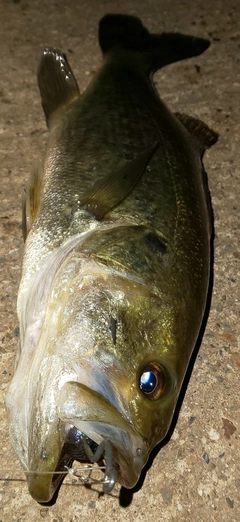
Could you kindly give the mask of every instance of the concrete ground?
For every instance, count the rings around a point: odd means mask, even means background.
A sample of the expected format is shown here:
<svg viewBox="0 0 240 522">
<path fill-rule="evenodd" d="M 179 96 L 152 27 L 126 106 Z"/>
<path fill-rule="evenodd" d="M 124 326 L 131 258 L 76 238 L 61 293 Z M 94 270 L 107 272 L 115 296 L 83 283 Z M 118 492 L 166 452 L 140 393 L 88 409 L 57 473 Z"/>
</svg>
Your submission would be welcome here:
<svg viewBox="0 0 240 522">
<path fill-rule="evenodd" d="M 0 522 L 40 521 L 45 518 L 47 522 L 106 521 L 150 521 L 238 522 L 240 518 L 240 355 L 238 346 L 239 330 L 239 295 L 237 288 L 239 269 L 239 198 L 240 129 L 239 116 L 240 69 L 240 1 L 202 0 L 133 0 L 118 2 L 114 0 L 65 1 L 61 0 L 0 0 L 0 104 L 1 201 L 0 206 L 0 283 L 1 287 L 0 314 L 0 419 Z M 205 155 L 205 164 L 208 174 L 215 219 L 215 233 L 214 285 L 210 314 L 204 336 L 187 389 L 172 437 L 155 457 L 142 482 L 133 492 L 127 492 L 117 486 L 111 495 L 99 495 L 96 488 L 89 489 L 68 477 L 62 486 L 56 503 L 51 506 L 40 506 L 31 499 L 21 467 L 9 442 L 7 420 L 4 404 L 4 396 L 12 375 L 17 339 L 16 295 L 19 281 L 22 250 L 21 223 L 21 193 L 32 165 L 43 148 L 46 137 L 46 129 L 36 82 L 36 69 L 41 51 L 47 45 L 56 46 L 66 52 L 81 89 L 85 88 L 101 62 L 97 39 L 98 20 L 107 12 L 121 12 L 138 15 L 152 32 L 179 31 L 210 38 L 212 45 L 202 56 L 167 67 L 157 73 L 155 80 L 161 96 L 172 109 L 185 112 L 202 119 L 220 134 L 219 142 Z"/>
</svg>

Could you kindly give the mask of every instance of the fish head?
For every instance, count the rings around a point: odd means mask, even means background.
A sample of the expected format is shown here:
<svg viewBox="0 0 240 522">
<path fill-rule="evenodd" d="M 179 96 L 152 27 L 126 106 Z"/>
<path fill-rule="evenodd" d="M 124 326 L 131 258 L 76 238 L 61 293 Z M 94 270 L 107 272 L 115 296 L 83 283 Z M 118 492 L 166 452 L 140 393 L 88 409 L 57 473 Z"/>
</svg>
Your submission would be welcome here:
<svg viewBox="0 0 240 522">
<path fill-rule="evenodd" d="M 76 351 L 85 350 L 80 357 L 75 357 L 73 369 L 78 377 L 62 385 L 59 395 L 58 416 L 66 426 L 71 426 L 99 445 L 105 440 L 110 441 L 113 449 L 113 460 L 118 482 L 128 488 L 134 487 L 153 447 L 166 435 L 174 410 L 177 394 L 176 379 L 173 362 L 166 351 L 160 350 L 158 344 L 154 342 L 153 320 L 147 320 L 148 311 L 156 301 L 143 286 L 116 274 L 112 275 L 105 270 L 87 283 L 85 298 L 79 309 L 79 314 L 67 331 L 64 343 L 67 353 L 70 353 L 71 347 L 67 348 L 69 342 L 77 347 Z"/>
<path fill-rule="evenodd" d="M 34 336 L 31 330 L 36 321 L 26 327 L 24 353 L 29 354 L 21 358 L 8 395 L 8 407 L 23 412 L 17 420 L 13 414 L 10 423 L 14 445 L 26 470 L 29 490 L 34 499 L 40 502 L 48 502 L 52 497 L 66 469 L 76 458 L 81 461 L 87 461 L 81 437 L 86 437 L 94 451 L 104 441 L 109 441 L 112 448 L 113 465 L 119 483 L 128 488 L 134 487 L 153 447 L 163 439 L 169 428 L 178 395 L 182 364 L 178 361 L 175 331 L 176 320 L 173 306 L 152 293 L 141 281 L 100 264 L 75 249 L 61 265 L 52 277 L 42 324 L 35 336 L 35 349 L 29 348 Z M 34 296 L 34 306 L 42 308 L 40 301 Z"/>
</svg>

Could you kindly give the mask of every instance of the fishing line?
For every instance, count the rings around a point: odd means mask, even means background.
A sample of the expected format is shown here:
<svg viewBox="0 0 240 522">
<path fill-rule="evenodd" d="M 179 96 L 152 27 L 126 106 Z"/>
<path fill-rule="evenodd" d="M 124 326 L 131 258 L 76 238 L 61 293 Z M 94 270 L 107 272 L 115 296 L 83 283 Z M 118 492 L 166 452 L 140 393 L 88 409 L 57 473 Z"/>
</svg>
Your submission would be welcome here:
<svg viewBox="0 0 240 522">
<path fill-rule="evenodd" d="M 106 485 L 110 484 L 110 480 L 106 478 L 102 480 L 96 479 L 91 476 L 92 471 L 103 470 L 105 471 L 105 466 L 88 466 L 76 468 L 70 468 L 65 465 L 65 470 L 52 472 L 50 471 L 41 472 L 39 471 L 22 471 L 26 476 L 35 474 L 42 475 L 69 475 L 70 477 L 79 479 L 82 483 L 82 485 L 90 481 L 95 484 L 99 484 Z M 26 482 L 26 479 L 4 477 L 0 477 L 0 481 L 19 481 Z M 87 474 L 87 476 L 80 475 L 82 472 Z"/>
</svg>

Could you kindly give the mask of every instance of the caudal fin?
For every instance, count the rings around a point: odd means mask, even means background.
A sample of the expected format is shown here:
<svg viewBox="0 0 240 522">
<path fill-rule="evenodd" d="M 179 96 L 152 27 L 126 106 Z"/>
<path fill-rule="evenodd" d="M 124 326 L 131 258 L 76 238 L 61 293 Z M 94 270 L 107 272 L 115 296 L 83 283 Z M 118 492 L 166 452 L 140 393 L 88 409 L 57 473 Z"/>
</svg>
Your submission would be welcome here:
<svg viewBox="0 0 240 522">
<path fill-rule="evenodd" d="M 99 44 L 104 54 L 120 48 L 142 53 L 149 59 L 149 70 L 153 72 L 166 65 L 184 59 L 199 55 L 209 47 L 210 43 L 208 40 L 178 33 L 174 33 L 150 34 L 148 30 L 144 27 L 140 19 L 136 17 L 127 15 L 115 15 L 107 14 L 99 21 Z"/>
</svg>

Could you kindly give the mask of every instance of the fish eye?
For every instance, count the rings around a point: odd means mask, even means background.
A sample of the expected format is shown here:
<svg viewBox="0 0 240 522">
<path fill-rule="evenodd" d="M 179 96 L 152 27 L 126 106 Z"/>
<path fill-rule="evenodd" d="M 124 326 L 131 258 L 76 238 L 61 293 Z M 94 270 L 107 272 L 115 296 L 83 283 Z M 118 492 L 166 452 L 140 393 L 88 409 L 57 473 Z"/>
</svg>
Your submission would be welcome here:
<svg viewBox="0 0 240 522">
<path fill-rule="evenodd" d="M 165 385 L 166 379 L 165 374 L 162 367 L 156 362 L 152 362 L 145 366 L 140 376 L 139 385 L 140 389 L 145 396 L 151 400 L 156 400 L 162 395 Z"/>
</svg>

